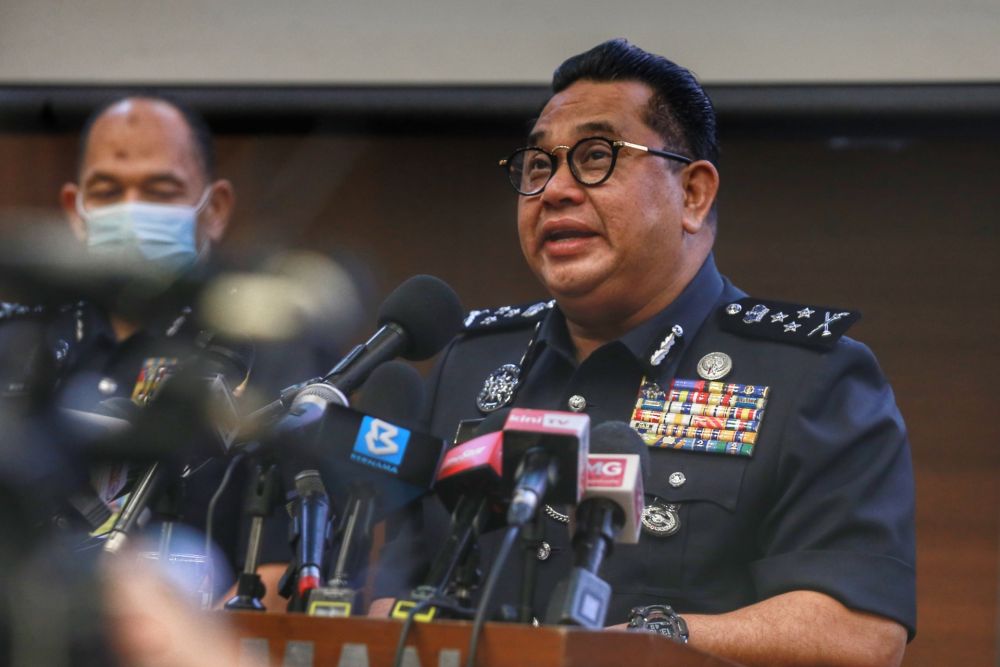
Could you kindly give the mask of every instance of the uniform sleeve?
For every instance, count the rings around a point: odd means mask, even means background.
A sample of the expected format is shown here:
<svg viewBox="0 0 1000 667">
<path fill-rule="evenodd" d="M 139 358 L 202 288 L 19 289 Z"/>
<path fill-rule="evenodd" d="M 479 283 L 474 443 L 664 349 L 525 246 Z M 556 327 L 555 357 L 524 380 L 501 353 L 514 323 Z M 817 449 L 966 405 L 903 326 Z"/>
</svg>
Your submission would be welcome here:
<svg viewBox="0 0 1000 667">
<path fill-rule="evenodd" d="M 846 338 L 825 356 L 817 372 L 804 379 L 797 395 L 798 404 L 785 424 L 774 503 L 761 525 L 759 537 L 764 557 L 750 566 L 761 599 L 789 591 L 805 589 L 826 593 L 849 607 L 894 619 L 904 625 L 912 639 L 916 625 L 915 572 L 914 487 L 907 434 L 892 391 L 868 348 Z"/>
</svg>

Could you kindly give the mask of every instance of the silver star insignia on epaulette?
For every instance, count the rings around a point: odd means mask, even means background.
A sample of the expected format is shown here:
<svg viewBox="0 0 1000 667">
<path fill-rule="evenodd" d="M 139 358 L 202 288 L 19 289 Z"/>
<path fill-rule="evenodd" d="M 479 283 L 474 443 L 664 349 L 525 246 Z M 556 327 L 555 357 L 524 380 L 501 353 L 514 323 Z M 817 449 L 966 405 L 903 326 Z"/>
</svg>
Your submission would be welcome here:
<svg viewBox="0 0 1000 667">
<path fill-rule="evenodd" d="M 485 311 L 483 310 L 471 310 L 466 317 L 464 321 L 464 326 L 468 327 L 472 325 L 475 321 L 477 317 Z"/>
<path fill-rule="evenodd" d="M 806 307 L 796 312 L 798 319 L 806 319 L 812 316 L 815 311 L 807 307 Z"/>
<path fill-rule="evenodd" d="M 779 312 L 771 316 L 771 322 L 774 323 L 782 322 L 789 316 L 784 313 L 779 311 Z"/>
<path fill-rule="evenodd" d="M 784 332 L 795 332 L 802 324 L 795 322 L 793 322 L 788 324 L 784 325 Z"/>
</svg>

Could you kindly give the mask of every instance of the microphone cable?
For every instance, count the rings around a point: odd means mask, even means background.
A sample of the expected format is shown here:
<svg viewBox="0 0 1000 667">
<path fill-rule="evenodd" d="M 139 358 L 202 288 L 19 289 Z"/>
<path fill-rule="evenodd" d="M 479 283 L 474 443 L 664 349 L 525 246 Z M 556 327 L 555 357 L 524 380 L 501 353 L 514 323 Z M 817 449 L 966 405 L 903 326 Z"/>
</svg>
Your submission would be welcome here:
<svg viewBox="0 0 1000 667">
<path fill-rule="evenodd" d="M 400 632 L 392 667 L 401 667 L 405 650 L 407 637 L 415 621 L 415 616 L 428 607 L 443 593 L 444 586 L 442 583 L 434 592 L 432 596 L 421 601 L 412 607 L 409 611 Z"/>
<path fill-rule="evenodd" d="M 522 526 L 515 525 L 508 528 L 484 587 L 474 621 L 469 644 L 466 667 L 475 667 L 475 662 L 479 639 L 485 622 L 488 608 L 502 570 Z"/>
<path fill-rule="evenodd" d="M 213 529 L 215 509 L 229 483 L 237 465 L 242 461 L 245 456 L 243 452 L 238 452 L 231 459 L 216 490 L 208 503 L 206 514 L 205 543 L 204 551 L 206 571 L 204 581 L 204 590 L 202 596 L 201 605 L 203 609 L 210 609 L 214 595 L 214 564 L 212 560 Z"/>
</svg>

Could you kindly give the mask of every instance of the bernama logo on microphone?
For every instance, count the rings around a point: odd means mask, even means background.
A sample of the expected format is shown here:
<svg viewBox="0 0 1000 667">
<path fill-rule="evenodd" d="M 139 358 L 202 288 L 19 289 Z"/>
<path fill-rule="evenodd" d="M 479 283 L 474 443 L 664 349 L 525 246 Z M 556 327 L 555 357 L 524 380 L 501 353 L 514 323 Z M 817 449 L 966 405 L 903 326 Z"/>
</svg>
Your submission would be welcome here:
<svg viewBox="0 0 1000 667">
<path fill-rule="evenodd" d="M 354 462 L 394 474 L 398 474 L 398 467 L 402 460 L 410 437 L 410 431 L 373 417 L 366 416 L 362 420 L 350 458 Z"/>
</svg>

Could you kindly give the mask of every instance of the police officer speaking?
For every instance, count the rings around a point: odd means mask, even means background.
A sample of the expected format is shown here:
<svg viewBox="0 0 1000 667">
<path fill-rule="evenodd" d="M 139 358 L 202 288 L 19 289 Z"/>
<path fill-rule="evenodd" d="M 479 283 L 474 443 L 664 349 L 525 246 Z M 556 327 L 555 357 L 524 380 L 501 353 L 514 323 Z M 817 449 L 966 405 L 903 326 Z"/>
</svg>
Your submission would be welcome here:
<svg viewBox="0 0 1000 667">
<path fill-rule="evenodd" d="M 907 435 L 892 392 L 869 349 L 844 335 L 859 315 L 849 309 L 783 302 L 746 295 L 720 274 L 713 259 L 719 179 L 715 117 L 711 102 L 688 69 L 616 39 L 565 61 L 554 74 L 553 91 L 523 146 L 499 162 L 518 197 L 517 222 L 522 253 L 553 301 L 470 312 L 463 333 L 448 346 L 433 373 L 426 415 L 430 432 L 450 438 L 458 424 L 508 406 L 586 412 L 593 422 L 625 421 L 641 436 L 651 455 L 639 544 L 617 546 L 601 573 L 614 590 L 606 623 L 661 632 L 692 646 L 751 665 L 821 664 L 898 665 L 915 628 L 914 492 Z M 391 529 L 381 564 L 379 596 L 401 596 L 420 578 L 425 561 L 414 562 L 414 550 L 426 546 L 428 559 L 448 527 L 447 514 L 430 498 Z M 545 506 L 534 606 L 544 609 L 555 584 L 571 563 L 566 507 Z M 497 596 L 516 600 L 517 590 L 500 591 Z M 484 570 L 492 550 L 483 546 Z M 372 613 L 386 609 L 378 599 Z"/>
</svg>

